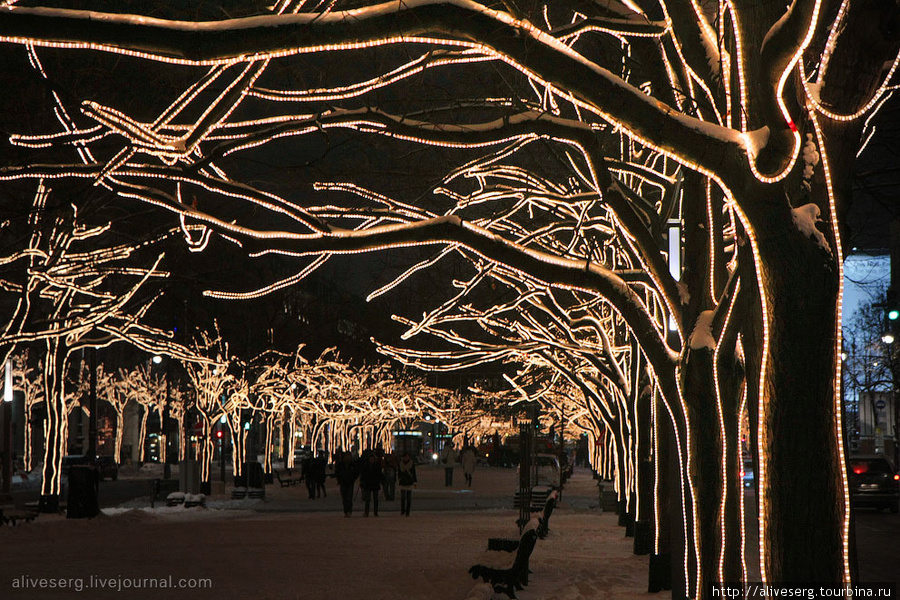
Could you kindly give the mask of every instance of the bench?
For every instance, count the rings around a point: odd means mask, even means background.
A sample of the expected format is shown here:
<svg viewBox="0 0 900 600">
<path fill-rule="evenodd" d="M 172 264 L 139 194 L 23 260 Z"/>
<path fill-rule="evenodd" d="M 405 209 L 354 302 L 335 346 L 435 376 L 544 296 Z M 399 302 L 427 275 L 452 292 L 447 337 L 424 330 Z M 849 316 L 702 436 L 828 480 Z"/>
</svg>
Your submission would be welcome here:
<svg viewBox="0 0 900 600">
<path fill-rule="evenodd" d="M 166 499 L 166 507 L 184 506 L 185 508 L 200 507 L 206 507 L 206 496 L 203 494 L 195 494 L 179 492 L 171 492 Z"/>
<path fill-rule="evenodd" d="M 231 499 L 243 499 L 247 498 L 252 499 L 265 499 L 265 488 L 246 487 L 240 486 L 232 489 L 231 495 Z"/>
<path fill-rule="evenodd" d="M 539 523 L 536 529 L 537 534 L 540 539 L 546 538 L 549 532 L 549 520 L 556 505 L 556 500 L 557 496 L 556 492 L 553 492 L 546 502 L 542 515 L 538 518 Z"/>
<path fill-rule="evenodd" d="M 154 479 L 152 484 L 151 497 L 151 509 L 155 506 L 155 501 L 167 501 L 170 494 L 179 491 L 179 481 L 172 479 Z"/>
<path fill-rule="evenodd" d="M 290 470 L 282 472 L 275 470 L 274 475 L 281 487 L 288 487 L 296 485 L 302 483 L 302 477 L 296 477 L 292 476 Z"/>
<path fill-rule="evenodd" d="M 549 532 L 549 520 L 557 503 L 557 492 L 553 491 L 549 495 L 543 507 L 541 515 L 537 517 L 537 522 L 536 531 L 539 538 L 544 540 Z M 513 552 L 519 547 L 519 540 L 504 538 L 489 538 L 488 543 L 488 551 L 495 551 Z"/>
<path fill-rule="evenodd" d="M 546 486 L 532 486 L 530 494 L 530 502 L 527 507 L 530 512 L 536 512 L 542 509 L 550 495 L 554 493 L 553 488 Z M 514 508 L 522 508 L 526 502 L 526 498 L 522 490 L 517 490 L 514 495 L 513 504 Z M 528 490 L 524 490 L 526 493 Z"/>
<path fill-rule="evenodd" d="M 37 513 L 0 508 L 0 521 L 3 525 L 16 526 L 20 521 L 31 522 L 37 517 Z"/>
<path fill-rule="evenodd" d="M 522 535 L 518 544 L 515 559 L 511 567 L 507 569 L 499 569 L 479 564 L 472 566 L 468 571 L 474 579 L 480 578 L 491 585 L 495 592 L 506 594 L 511 600 L 516 598 L 515 591 L 520 590 L 528 585 L 529 561 L 538 537 L 536 530 L 530 529 Z"/>
</svg>

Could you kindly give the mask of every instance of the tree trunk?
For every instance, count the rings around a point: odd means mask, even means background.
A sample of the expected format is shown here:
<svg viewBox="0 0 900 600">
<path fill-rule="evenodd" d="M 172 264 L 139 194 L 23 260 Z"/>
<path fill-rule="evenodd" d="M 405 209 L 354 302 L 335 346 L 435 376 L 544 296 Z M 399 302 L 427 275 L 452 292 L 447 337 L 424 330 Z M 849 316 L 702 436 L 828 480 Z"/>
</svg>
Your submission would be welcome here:
<svg viewBox="0 0 900 600">
<path fill-rule="evenodd" d="M 32 430 L 34 422 L 34 418 L 33 413 L 34 403 L 27 403 L 25 410 L 24 445 L 23 465 L 25 472 L 30 473 L 33 468 L 33 445 Z"/>
<path fill-rule="evenodd" d="M 62 463 L 67 448 L 68 422 L 64 393 L 65 354 L 58 339 L 49 337 L 45 342 L 46 350 L 43 373 L 44 379 L 45 400 L 47 408 L 47 417 L 45 423 L 45 432 L 41 496 L 39 505 L 41 512 L 57 512 L 59 508 L 59 498 L 61 491 Z"/>
<path fill-rule="evenodd" d="M 120 408 L 116 407 L 116 432 L 114 442 L 114 456 L 117 464 L 121 464 L 122 460 L 121 459 L 122 441 L 124 429 L 124 406 Z"/>
<path fill-rule="evenodd" d="M 684 386 L 690 422 L 689 433 L 691 442 L 690 453 L 692 458 L 690 475 L 695 495 L 699 579 L 692 584 L 693 597 L 702 598 L 708 581 L 718 581 L 719 561 L 723 545 L 722 516 L 723 480 L 722 473 L 723 443 L 718 404 L 714 388 L 712 351 L 707 348 L 688 350 L 684 363 Z"/>
<path fill-rule="evenodd" d="M 201 415 L 203 423 L 202 443 L 200 444 L 201 452 L 200 478 L 202 483 L 208 484 L 210 481 L 210 469 L 214 452 L 214 441 L 212 435 L 212 421 L 205 415 Z"/>
<path fill-rule="evenodd" d="M 275 416 L 272 412 L 267 412 L 265 418 L 266 435 L 265 439 L 264 464 L 264 472 L 268 474 L 272 474 L 272 455 L 274 448 Z"/>
<path fill-rule="evenodd" d="M 294 458 L 295 422 L 293 412 L 289 407 L 285 407 L 282 425 L 283 438 L 284 458 L 286 468 L 290 469 L 294 468 Z"/>
<path fill-rule="evenodd" d="M 159 433 L 159 462 L 164 465 L 167 464 L 167 445 L 166 410 L 166 406 L 164 402 L 163 404 L 157 406 L 157 412 L 160 420 Z"/>
<path fill-rule="evenodd" d="M 147 423 L 149 415 L 149 410 L 147 406 L 141 404 L 142 414 L 140 424 L 137 455 L 139 461 L 144 462 L 146 458 L 145 455 L 145 443 L 147 432 Z"/>
<path fill-rule="evenodd" d="M 656 473 L 654 501 L 658 518 L 655 524 L 654 539 L 654 551 L 649 560 L 649 592 L 656 592 L 673 589 L 673 527 L 675 518 L 681 519 L 680 512 L 673 513 L 670 499 L 680 487 L 677 477 L 673 479 L 668 464 L 669 450 L 673 447 L 671 422 L 666 413 L 661 394 L 655 394 L 653 399 L 654 407 L 654 466 Z"/>
<path fill-rule="evenodd" d="M 176 430 L 178 433 L 178 456 L 180 463 L 186 459 L 186 453 L 187 437 L 184 431 L 184 417 L 183 414 L 176 418 Z"/>
<path fill-rule="evenodd" d="M 838 272 L 832 256 L 791 226 L 783 223 L 780 234 L 768 229 L 757 241 L 762 268 L 761 279 L 769 338 L 768 352 L 764 356 L 763 384 L 759 404 L 759 462 L 761 565 L 763 579 L 775 582 L 799 581 L 841 583 L 845 572 L 844 540 L 845 500 L 835 385 Z"/>
<path fill-rule="evenodd" d="M 742 472 L 743 462 L 741 440 L 741 413 L 740 408 L 743 389 L 741 376 L 729 379 L 720 365 L 719 380 L 722 388 L 723 406 L 723 420 L 726 445 L 726 453 L 723 459 L 722 467 L 725 478 L 725 496 L 722 510 L 723 528 L 726 537 L 722 542 L 722 566 L 720 580 L 730 582 L 743 581 L 745 577 L 744 537 L 742 533 L 744 513 Z"/>
</svg>

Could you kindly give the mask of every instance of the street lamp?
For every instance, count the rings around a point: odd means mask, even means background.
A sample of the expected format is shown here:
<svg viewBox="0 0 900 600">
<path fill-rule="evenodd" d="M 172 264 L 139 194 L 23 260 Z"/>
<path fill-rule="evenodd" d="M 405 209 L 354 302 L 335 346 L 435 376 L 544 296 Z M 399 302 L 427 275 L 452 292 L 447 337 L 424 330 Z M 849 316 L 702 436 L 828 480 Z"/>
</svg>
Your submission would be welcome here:
<svg viewBox="0 0 900 600">
<path fill-rule="evenodd" d="M 13 391 L 13 364 L 11 359 L 7 359 L 5 366 L 2 411 L 2 419 L 3 427 L 1 432 L 3 444 L 2 449 L 2 467 L 3 471 L 2 486 L 0 490 L 0 498 L 9 502 L 12 478 L 12 440 L 13 430 L 12 423 L 13 413 L 12 409 Z"/>
<path fill-rule="evenodd" d="M 13 402 L 13 364 L 11 359 L 7 359 L 5 366 L 3 402 Z"/>
<path fill-rule="evenodd" d="M 164 374 L 165 380 L 165 395 L 163 411 L 160 422 L 160 455 L 163 465 L 163 478 L 167 480 L 171 478 L 171 472 L 169 452 L 169 432 L 168 423 L 170 416 L 171 386 L 171 361 L 166 361 Z M 165 358 L 164 356 L 157 354 L 151 357 L 151 364 L 158 366 L 162 364 Z"/>
<path fill-rule="evenodd" d="M 892 344 L 895 340 L 895 336 L 891 333 L 885 333 L 881 338 L 883 342 L 887 344 Z"/>
</svg>

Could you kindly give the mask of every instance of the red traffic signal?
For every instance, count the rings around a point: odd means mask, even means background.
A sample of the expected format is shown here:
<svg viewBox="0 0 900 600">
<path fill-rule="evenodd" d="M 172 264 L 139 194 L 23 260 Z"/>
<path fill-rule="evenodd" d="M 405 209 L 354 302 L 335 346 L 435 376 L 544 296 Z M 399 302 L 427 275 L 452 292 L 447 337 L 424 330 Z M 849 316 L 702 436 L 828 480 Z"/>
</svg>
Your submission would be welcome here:
<svg viewBox="0 0 900 600">
<path fill-rule="evenodd" d="M 222 430 L 218 430 L 215 435 L 217 439 L 222 439 L 223 437 L 223 432 Z"/>
</svg>

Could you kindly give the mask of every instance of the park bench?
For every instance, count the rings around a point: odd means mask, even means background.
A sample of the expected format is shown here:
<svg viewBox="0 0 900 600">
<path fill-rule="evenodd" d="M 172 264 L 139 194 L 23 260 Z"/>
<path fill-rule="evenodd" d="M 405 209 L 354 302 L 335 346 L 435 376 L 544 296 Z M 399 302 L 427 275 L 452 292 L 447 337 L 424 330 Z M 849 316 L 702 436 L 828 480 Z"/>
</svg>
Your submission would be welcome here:
<svg viewBox="0 0 900 600">
<path fill-rule="evenodd" d="M 168 502 L 169 495 L 179 491 L 179 481 L 172 479 L 154 479 L 152 483 L 151 496 L 151 509 L 155 506 L 155 501 L 164 501 Z"/>
<path fill-rule="evenodd" d="M 206 507 L 206 498 L 204 494 L 195 494 L 185 493 L 178 491 L 169 494 L 166 499 L 166 507 L 183 506 L 186 508 L 199 507 Z"/>
<path fill-rule="evenodd" d="M 557 501 L 557 493 L 554 491 L 547 500 L 541 515 L 538 519 L 539 523 L 536 529 L 538 537 L 542 539 L 546 538 L 549 532 L 549 520 L 556 505 Z"/>
<path fill-rule="evenodd" d="M 557 503 L 557 492 L 553 491 L 548 496 L 541 512 L 541 515 L 537 517 L 537 521 L 536 531 L 539 538 L 544 540 L 549 532 L 549 520 Z M 520 540 L 504 538 L 489 538 L 488 543 L 488 550 L 495 551 L 513 552 L 518 548 Z"/>
<path fill-rule="evenodd" d="M 234 476 L 234 488 L 231 495 L 233 499 L 241 499 L 245 497 L 252 499 L 261 499 L 265 498 L 265 475 L 261 464 L 257 462 L 245 462 L 241 474 Z"/>
<path fill-rule="evenodd" d="M 549 496 L 554 492 L 553 488 L 546 486 L 533 486 L 531 490 L 528 508 L 530 512 L 536 512 L 542 510 Z M 514 495 L 513 504 L 514 508 L 521 508 L 526 503 L 526 499 L 523 494 L 522 490 L 517 490 Z"/>
<path fill-rule="evenodd" d="M 34 513 L 26 511 L 20 511 L 8 508 L 0 508 L 0 521 L 3 525 L 16 526 L 20 521 L 31 522 L 37 517 L 37 513 Z"/>
<path fill-rule="evenodd" d="M 514 561 L 511 567 L 506 569 L 499 569 L 480 564 L 473 565 L 469 570 L 474 580 L 480 578 L 491 585 L 495 592 L 506 594 L 511 600 L 516 598 L 515 591 L 523 589 L 528 583 L 529 561 L 538 537 L 535 529 L 529 529 L 524 533 L 519 541 Z"/>
<path fill-rule="evenodd" d="M 282 472 L 275 470 L 274 475 L 281 487 L 288 487 L 296 485 L 302 483 L 302 477 L 292 476 L 290 469 Z"/>
<path fill-rule="evenodd" d="M 260 488 L 239 486 L 232 489 L 231 496 L 232 499 L 243 499 L 247 498 L 252 499 L 265 499 L 265 488 Z"/>
</svg>

